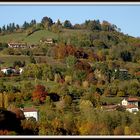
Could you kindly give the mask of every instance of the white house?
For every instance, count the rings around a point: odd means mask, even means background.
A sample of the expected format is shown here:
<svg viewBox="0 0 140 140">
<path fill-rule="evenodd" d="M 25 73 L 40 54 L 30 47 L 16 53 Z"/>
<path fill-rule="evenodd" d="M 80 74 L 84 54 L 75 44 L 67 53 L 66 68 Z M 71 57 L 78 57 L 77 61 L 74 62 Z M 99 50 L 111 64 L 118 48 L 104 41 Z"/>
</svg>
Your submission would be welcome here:
<svg viewBox="0 0 140 140">
<path fill-rule="evenodd" d="M 15 73 L 17 71 L 15 69 L 11 68 L 2 68 L 1 70 L 4 74 L 8 74 Z"/>
<path fill-rule="evenodd" d="M 136 98 L 135 98 L 129 97 L 131 98 L 124 98 L 122 101 L 122 107 L 123 105 L 126 109 L 128 111 L 132 113 L 133 112 L 135 112 L 139 111 L 138 106 L 138 102 L 140 101 Z"/>
<path fill-rule="evenodd" d="M 140 101 L 136 98 L 135 98 L 129 97 L 131 98 L 124 98 L 122 101 L 122 105 L 125 106 L 132 104 L 137 106 L 138 108 L 138 101 Z"/>
<path fill-rule="evenodd" d="M 8 43 L 8 47 L 11 48 L 24 48 L 28 46 L 24 43 Z"/>
<path fill-rule="evenodd" d="M 126 106 L 126 110 L 132 113 L 137 114 L 135 113 L 139 111 L 138 106 L 131 104 Z"/>
<path fill-rule="evenodd" d="M 40 40 L 40 42 L 43 42 L 47 44 L 53 44 L 53 39 L 51 38 L 48 38 Z"/>
<path fill-rule="evenodd" d="M 26 118 L 27 119 L 31 118 L 29 117 L 33 117 L 37 120 L 35 121 L 38 121 L 38 110 L 32 107 L 28 108 L 22 108 L 22 112 L 23 111 Z"/>
</svg>

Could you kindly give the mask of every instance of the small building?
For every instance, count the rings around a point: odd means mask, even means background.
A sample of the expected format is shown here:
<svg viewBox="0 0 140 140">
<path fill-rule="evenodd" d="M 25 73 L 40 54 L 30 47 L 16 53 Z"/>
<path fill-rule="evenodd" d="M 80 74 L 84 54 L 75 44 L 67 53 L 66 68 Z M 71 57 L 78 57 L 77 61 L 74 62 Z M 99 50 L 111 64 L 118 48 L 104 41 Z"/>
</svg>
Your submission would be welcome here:
<svg viewBox="0 0 140 140">
<path fill-rule="evenodd" d="M 133 113 L 137 114 L 135 113 L 139 111 L 138 106 L 137 106 L 133 104 L 130 104 L 126 106 L 126 110 L 132 113 Z"/>
<path fill-rule="evenodd" d="M 138 107 L 138 104 L 139 100 L 137 98 L 133 97 L 134 98 L 130 97 L 129 98 L 125 98 L 122 100 L 122 104 L 123 106 L 132 105 L 130 104 L 135 105 Z"/>
<path fill-rule="evenodd" d="M 39 41 L 44 43 L 48 44 L 53 44 L 54 42 L 52 38 L 46 38 L 48 39 L 43 39 Z"/>
<path fill-rule="evenodd" d="M 38 114 L 38 110 L 32 107 L 27 107 L 29 108 L 23 108 L 21 109 L 23 112 L 27 120 L 28 119 L 31 117 L 35 118 L 37 122 L 38 120 L 38 116 L 39 118 Z"/>
<path fill-rule="evenodd" d="M 121 69 L 116 69 L 114 70 L 117 75 L 116 74 L 117 78 L 124 80 L 128 78 L 129 74 L 128 75 L 128 71 L 129 70 L 125 69 L 119 68 Z"/>
<path fill-rule="evenodd" d="M 36 44 L 32 44 L 30 45 L 26 43 L 8 43 L 8 47 L 11 48 L 35 48 L 39 46 Z"/>
<path fill-rule="evenodd" d="M 9 74 L 15 73 L 17 71 L 13 68 L 2 68 L 1 70 L 4 74 L 8 75 Z"/>
<path fill-rule="evenodd" d="M 128 98 L 124 98 L 122 101 L 122 107 L 123 105 L 126 109 L 128 111 L 132 113 L 132 112 L 136 112 L 139 111 L 138 106 L 139 100 L 137 98 L 133 97 L 134 98 L 130 97 Z"/>
<path fill-rule="evenodd" d="M 25 43 L 8 43 L 8 47 L 11 48 L 26 48 L 27 46 L 27 44 Z"/>
<path fill-rule="evenodd" d="M 129 71 L 127 69 L 123 69 L 121 68 L 119 69 L 115 69 L 115 72 L 120 71 L 118 72 L 126 73 Z"/>
<path fill-rule="evenodd" d="M 125 73 L 129 72 L 128 71 L 127 69 L 121 69 L 120 67 L 119 71 Z"/>
</svg>

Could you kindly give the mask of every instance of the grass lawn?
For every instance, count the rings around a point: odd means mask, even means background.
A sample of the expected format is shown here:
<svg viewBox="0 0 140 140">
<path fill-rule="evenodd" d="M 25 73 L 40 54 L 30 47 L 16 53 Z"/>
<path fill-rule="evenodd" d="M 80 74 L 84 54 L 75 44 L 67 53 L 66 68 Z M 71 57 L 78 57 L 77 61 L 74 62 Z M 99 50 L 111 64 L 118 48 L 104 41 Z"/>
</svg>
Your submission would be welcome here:
<svg viewBox="0 0 140 140">
<path fill-rule="evenodd" d="M 0 55 L 0 61 L 5 62 L 1 64 L 0 65 L 1 67 L 10 66 L 12 66 L 14 62 L 15 61 L 19 61 L 17 60 L 24 61 L 25 61 L 26 64 L 29 63 L 29 57 L 27 56 L 19 55 L 21 56 L 11 55 Z"/>
<path fill-rule="evenodd" d="M 27 36 L 27 34 L 25 32 L 21 33 L 13 33 L 5 35 L 0 35 L 0 42 L 7 42 L 5 43 L 12 42 L 24 42 L 28 44 L 38 44 L 40 43 L 40 39 L 45 38 L 49 38 L 58 39 L 59 34 L 55 33 L 50 31 L 44 30 L 40 30 L 35 32 L 29 36 Z M 78 36 L 79 33 L 84 33 L 88 34 L 91 32 L 83 29 L 72 30 L 74 29 L 63 29 L 61 33 L 60 34 L 61 35 L 67 37 L 75 35 Z"/>
<path fill-rule="evenodd" d="M 26 42 L 30 44 L 38 44 L 40 41 L 40 39 L 45 38 L 52 38 L 56 39 L 58 37 L 57 34 L 46 30 L 40 30 L 38 31 L 37 31 L 29 36 L 25 38 L 24 37 L 24 42 Z"/>
<path fill-rule="evenodd" d="M 22 42 L 23 40 L 26 36 L 26 34 L 24 33 L 13 33 L 11 34 L 5 35 L 1 35 L 0 38 L 0 42 L 8 42 L 6 43 L 11 42 Z"/>
<path fill-rule="evenodd" d="M 42 39 L 43 37 L 48 38 L 52 38 L 56 39 L 58 36 L 57 34 L 46 30 L 40 30 L 35 32 L 29 36 L 25 35 L 27 34 L 23 32 L 24 33 L 13 33 L 5 35 L 0 35 L 0 42 L 4 42 L 8 43 L 9 42 L 24 42 L 30 44 L 38 44 L 41 38 Z"/>
</svg>

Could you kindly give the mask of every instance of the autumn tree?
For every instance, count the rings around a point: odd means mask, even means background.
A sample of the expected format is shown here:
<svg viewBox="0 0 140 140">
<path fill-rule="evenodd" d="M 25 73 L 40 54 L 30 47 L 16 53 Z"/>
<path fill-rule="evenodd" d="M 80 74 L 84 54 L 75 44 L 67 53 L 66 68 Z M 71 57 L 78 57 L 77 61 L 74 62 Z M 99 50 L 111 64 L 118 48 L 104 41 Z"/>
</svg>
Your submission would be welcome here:
<svg viewBox="0 0 140 140">
<path fill-rule="evenodd" d="M 46 99 L 47 93 L 47 91 L 46 91 L 44 86 L 42 85 L 37 85 L 35 88 L 35 89 L 32 94 L 32 99 L 36 104 L 36 102 L 39 103 L 44 103 Z"/>
</svg>

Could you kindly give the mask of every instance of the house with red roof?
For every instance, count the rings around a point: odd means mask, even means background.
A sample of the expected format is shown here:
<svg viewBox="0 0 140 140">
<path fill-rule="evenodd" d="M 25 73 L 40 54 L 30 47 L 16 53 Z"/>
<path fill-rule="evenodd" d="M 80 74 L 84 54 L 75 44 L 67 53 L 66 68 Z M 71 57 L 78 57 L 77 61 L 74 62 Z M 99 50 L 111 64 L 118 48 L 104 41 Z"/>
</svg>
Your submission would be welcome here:
<svg viewBox="0 0 140 140">
<path fill-rule="evenodd" d="M 27 120 L 28 119 L 31 117 L 35 118 L 37 122 L 38 120 L 38 116 L 39 118 L 38 114 L 38 110 L 32 107 L 27 107 L 29 108 L 23 108 L 21 109 L 23 112 Z"/>
<path fill-rule="evenodd" d="M 131 97 L 127 98 L 124 98 L 122 101 L 122 107 L 123 105 L 126 109 L 128 111 L 132 113 L 132 112 L 136 112 L 139 111 L 138 106 L 139 99 L 135 97 Z"/>
<path fill-rule="evenodd" d="M 126 106 L 126 110 L 132 113 L 135 113 L 139 111 L 138 106 L 137 106 L 133 104 L 130 104 Z"/>
</svg>

